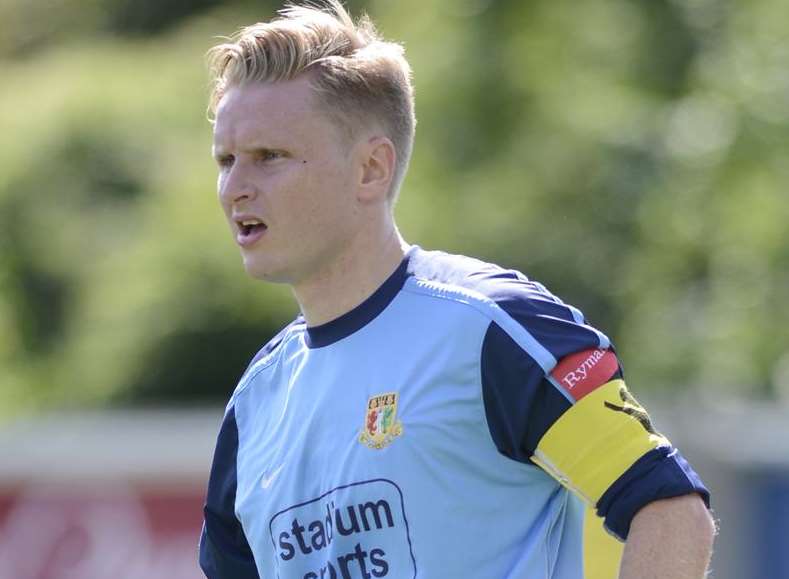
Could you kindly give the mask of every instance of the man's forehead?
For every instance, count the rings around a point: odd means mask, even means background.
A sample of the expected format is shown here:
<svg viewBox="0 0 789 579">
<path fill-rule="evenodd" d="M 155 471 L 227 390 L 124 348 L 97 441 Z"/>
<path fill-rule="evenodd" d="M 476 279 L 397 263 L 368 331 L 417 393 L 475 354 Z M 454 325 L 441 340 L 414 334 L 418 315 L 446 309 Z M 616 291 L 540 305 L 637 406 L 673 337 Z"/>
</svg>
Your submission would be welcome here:
<svg viewBox="0 0 789 579">
<path fill-rule="evenodd" d="M 313 89 L 306 77 L 299 77 L 292 80 L 273 82 L 251 82 L 229 88 L 219 102 L 217 110 L 217 121 L 222 117 L 243 117 L 248 120 L 267 113 L 267 117 L 290 114 L 298 114 L 303 115 L 312 113 L 317 108 L 317 98 Z"/>
<path fill-rule="evenodd" d="M 297 79 L 272 83 L 257 82 L 229 88 L 218 104 L 214 126 L 214 150 L 220 152 L 240 148 L 269 147 L 299 142 L 304 145 L 317 138 L 326 138 L 337 131 L 336 119 L 329 114 L 307 78 L 303 75 Z"/>
<path fill-rule="evenodd" d="M 262 132 L 289 133 L 316 126 L 326 114 L 319 106 L 314 91 L 306 79 L 301 77 L 293 80 L 270 83 L 255 82 L 229 88 L 218 104 L 214 127 L 214 142 L 232 140 L 247 139 Z"/>
</svg>

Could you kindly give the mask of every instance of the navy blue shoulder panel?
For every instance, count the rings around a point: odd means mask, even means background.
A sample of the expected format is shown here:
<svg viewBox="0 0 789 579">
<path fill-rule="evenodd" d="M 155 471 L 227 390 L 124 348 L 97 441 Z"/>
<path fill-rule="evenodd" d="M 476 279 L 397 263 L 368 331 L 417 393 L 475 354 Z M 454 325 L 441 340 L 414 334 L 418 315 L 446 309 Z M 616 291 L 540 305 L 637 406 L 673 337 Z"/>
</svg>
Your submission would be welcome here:
<svg viewBox="0 0 789 579">
<path fill-rule="evenodd" d="M 487 421 L 495 444 L 504 455 L 522 462 L 529 462 L 541 439 L 548 430 L 571 406 L 570 401 L 559 391 L 557 387 L 546 379 L 541 369 L 527 353 L 503 330 L 495 323 L 490 323 L 484 339 L 481 357 L 481 368 L 484 403 Z M 621 367 L 608 380 L 622 377 Z"/>
<path fill-rule="evenodd" d="M 555 386 L 545 379 L 542 370 L 510 336 L 495 323 L 491 323 L 485 336 L 481 358 L 481 368 L 485 413 L 492 437 L 499 451 L 506 456 L 522 462 L 528 462 L 543 435 L 550 427 L 571 405 Z"/>
<path fill-rule="evenodd" d="M 698 475 L 679 452 L 674 447 L 666 446 L 651 450 L 638 460 L 608 488 L 597 503 L 597 514 L 605 519 L 605 526 L 613 535 L 623 541 L 627 539 L 632 519 L 641 508 L 654 501 L 695 493 L 700 495 L 709 509 L 710 503 L 710 493 Z"/>
<path fill-rule="evenodd" d="M 231 407 L 225 416 L 219 433 L 208 485 L 206 503 L 204 509 L 204 523 L 200 540 L 199 551 L 200 566 L 208 579 L 259 579 L 253 555 L 245 536 L 241 525 L 235 514 L 235 503 L 237 482 L 236 463 L 238 448 L 238 433 L 235 415 L 235 408 Z"/>
</svg>

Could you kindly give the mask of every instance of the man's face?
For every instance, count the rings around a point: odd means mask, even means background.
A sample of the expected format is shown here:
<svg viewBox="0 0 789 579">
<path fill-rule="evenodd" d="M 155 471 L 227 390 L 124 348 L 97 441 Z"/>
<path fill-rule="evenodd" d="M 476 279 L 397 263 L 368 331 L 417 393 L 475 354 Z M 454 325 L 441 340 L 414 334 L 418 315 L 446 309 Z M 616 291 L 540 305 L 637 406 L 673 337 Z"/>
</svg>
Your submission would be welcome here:
<svg viewBox="0 0 789 579">
<path fill-rule="evenodd" d="M 218 195 L 232 232 L 241 251 L 245 269 L 255 278 L 297 285 L 331 266 L 348 246 L 361 221 L 357 205 L 354 186 L 359 176 L 359 168 L 352 148 L 318 103 L 307 78 L 302 76 L 294 80 L 275 83 L 255 83 L 229 89 L 219 103 L 214 129 L 214 156 L 219 166 Z"/>
</svg>

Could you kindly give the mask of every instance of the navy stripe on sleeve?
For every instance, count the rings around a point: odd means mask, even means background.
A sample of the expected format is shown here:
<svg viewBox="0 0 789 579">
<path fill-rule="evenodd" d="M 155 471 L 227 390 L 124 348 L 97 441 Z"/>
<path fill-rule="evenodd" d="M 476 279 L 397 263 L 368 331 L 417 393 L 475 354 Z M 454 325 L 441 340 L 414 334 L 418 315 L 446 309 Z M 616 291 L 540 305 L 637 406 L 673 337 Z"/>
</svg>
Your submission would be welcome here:
<svg viewBox="0 0 789 579">
<path fill-rule="evenodd" d="M 558 389 L 546 380 L 540 366 L 497 324 L 491 322 L 485 337 L 482 350 L 481 367 L 484 405 L 488 425 L 493 439 L 499 451 L 506 456 L 522 462 L 528 462 L 543 435 L 551 426 L 571 405 Z"/>
<path fill-rule="evenodd" d="M 695 493 L 700 495 L 709 509 L 710 503 L 710 493 L 699 477 L 678 450 L 672 447 L 659 447 L 648 452 L 638 460 L 603 494 L 597 505 L 597 515 L 605 518 L 605 527 L 615 536 L 623 541 L 627 538 L 633 518 L 641 508 L 654 501 Z"/>
<path fill-rule="evenodd" d="M 235 415 L 235 408 L 231 407 L 224 418 L 219 434 L 209 481 L 206 502 L 204 509 L 204 524 L 200 541 L 199 556 L 200 566 L 208 579 L 259 579 L 253 555 L 240 523 L 235 515 L 235 504 L 237 480 L 236 469 L 236 462 L 238 447 L 238 433 Z"/>
<path fill-rule="evenodd" d="M 487 422 L 493 439 L 499 451 L 506 456 L 522 462 L 529 462 L 541 439 L 551 427 L 571 406 L 570 401 L 547 379 L 538 364 L 496 323 L 492 322 L 489 326 L 482 346 L 481 365 L 483 396 Z M 608 380 L 619 378 L 622 374 L 620 368 Z"/>
<path fill-rule="evenodd" d="M 570 308 L 561 302 L 555 301 L 552 295 L 523 290 L 520 295 L 514 293 L 507 296 L 496 296 L 496 304 L 529 331 L 532 336 L 558 360 L 568 355 L 588 349 L 600 347 L 601 343 L 598 334 L 590 327 L 576 322 Z M 607 349 L 610 344 L 601 346 Z"/>
</svg>

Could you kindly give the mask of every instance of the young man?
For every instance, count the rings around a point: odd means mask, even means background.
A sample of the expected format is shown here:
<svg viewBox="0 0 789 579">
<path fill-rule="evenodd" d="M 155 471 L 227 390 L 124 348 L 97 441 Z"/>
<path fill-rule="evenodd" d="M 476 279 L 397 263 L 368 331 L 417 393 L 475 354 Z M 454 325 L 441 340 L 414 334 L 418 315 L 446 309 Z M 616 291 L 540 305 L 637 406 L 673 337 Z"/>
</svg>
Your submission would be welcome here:
<svg viewBox="0 0 789 579">
<path fill-rule="evenodd" d="M 582 503 L 593 504 L 610 532 L 626 542 L 621 578 L 703 578 L 709 560 L 713 533 L 706 487 L 628 392 L 609 338 L 586 323 L 582 314 L 521 274 L 461 256 L 425 251 L 403 241 L 391 211 L 408 164 L 415 126 L 409 68 L 400 46 L 380 40 L 368 19 L 355 24 L 337 2 L 325 9 L 289 7 L 274 21 L 245 28 L 229 43 L 213 48 L 214 155 L 219 166 L 218 195 L 250 276 L 290 285 L 303 313 L 255 356 L 228 403 L 211 471 L 199 563 L 209 579 L 437 578 L 582 579 Z"/>
</svg>

